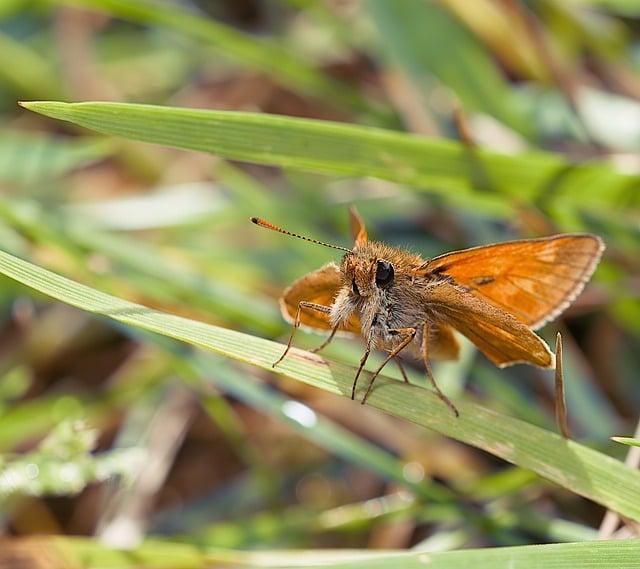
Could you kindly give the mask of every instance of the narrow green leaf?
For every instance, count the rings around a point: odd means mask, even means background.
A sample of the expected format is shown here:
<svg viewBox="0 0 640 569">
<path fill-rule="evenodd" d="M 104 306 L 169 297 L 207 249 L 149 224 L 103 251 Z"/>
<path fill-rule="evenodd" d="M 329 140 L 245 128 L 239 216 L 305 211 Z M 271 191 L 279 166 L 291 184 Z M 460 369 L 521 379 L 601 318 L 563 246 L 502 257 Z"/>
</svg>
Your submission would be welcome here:
<svg viewBox="0 0 640 569">
<path fill-rule="evenodd" d="M 205 552 L 194 546 L 161 540 L 148 540 L 133 551 L 113 549 L 101 544 L 95 539 L 75 537 L 56 537 L 39 540 L 40 552 L 45 551 L 61 559 L 60 567 L 80 567 L 86 569 L 136 569 L 141 567 L 157 569 L 203 569 L 216 561 L 215 555 L 206 555 Z"/>
<path fill-rule="evenodd" d="M 571 193 L 582 203 L 597 203 L 610 210 L 613 196 L 636 191 L 640 183 L 640 176 L 622 175 L 603 162 L 571 166 L 562 158 L 550 153 L 530 153 L 513 156 L 478 150 L 471 151 L 461 144 L 447 140 L 428 138 L 381 129 L 330 122 L 244 112 L 200 110 L 107 102 L 68 103 L 54 102 L 23 102 L 24 107 L 47 116 L 68 121 L 107 134 L 171 146 L 214 153 L 230 159 L 349 176 L 370 176 L 423 188 L 463 192 L 464 198 L 473 196 L 471 189 L 483 189 L 482 196 L 495 195 L 495 200 L 502 204 L 505 194 L 529 201 L 548 193 L 564 198 Z"/>
<path fill-rule="evenodd" d="M 640 565 L 640 540 L 621 540 L 619 541 L 608 541 L 477 549 L 431 553 L 421 552 L 415 553 L 384 555 L 374 558 L 316 565 L 305 565 L 305 567 L 322 567 L 334 569 L 381 569 L 401 567 L 405 569 L 466 569 L 471 566 L 475 569 L 580 569 L 587 567 L 591 569 L 637 569 Z M 286 567 L 297 566 L 292 564 Z"/>
<path fill-rule="evenodd" d="M 630 446 L 633 446 L 640 447 L 640 439 L 638 439 L 627 437 L 611 437 L 612 440 L 616 442 Z"/>
<path fill-rule="evenodd" d="M 640 473 L 617 460 L 572 441 L 567 441 L 558 435 L 465 401 L 457 402 L 461 415 L 457 420 L 450 411 L 430 390 L 380 377 L 369 399 L 369 405 L 485 450 L 508 461 L 536 472 L 542 476 L 576 493 L 591 499 L 634 520 L 640 520 Z M 79 308 L 204 348 L 270 371 L 273 363 L 281 353 L 282 345 L 270 341 L 161 312 L 108 295 L 55 274 L 4 252 L 0 252 L 0 272 L 36 290 Z M 326 360 L 316 355 L 296 349 L 277 367 L 279 373 L 335 394 L 349 395 L 355 371 L 353 367 Z M 359 393 L 360 397 L 370 375 L 364 374 Z"/>
<path fill-rule="evenodd" d="M 322 567 L 334 569 L 384 568 L 423 569 L 466 569 L 470 566 L 477 569 L 638 569 L 640 556 L 640 540 L 618 540 L 476 549 L 432 553 L 422 552 L 386 552 L 380 553 L 368 550 L 353 550 L 257 551 L 248 552 L 209 548 L 201 548 L 191 545 L 157 539 L 145 541 L 142 546 L 132 551 L 117 552 L 86 538 L 45 538 L 38 541 L 45 549 L 54 546 L 67 560 L 82 560 L 81 566 L 86 568 L 109 567 L 124 569 L 138 567 L 142 564 L 146 567 L 184 567 L 201 568 L 228 564 L 237 567 L 281 569 L 299 567 Z"/>
</svg>

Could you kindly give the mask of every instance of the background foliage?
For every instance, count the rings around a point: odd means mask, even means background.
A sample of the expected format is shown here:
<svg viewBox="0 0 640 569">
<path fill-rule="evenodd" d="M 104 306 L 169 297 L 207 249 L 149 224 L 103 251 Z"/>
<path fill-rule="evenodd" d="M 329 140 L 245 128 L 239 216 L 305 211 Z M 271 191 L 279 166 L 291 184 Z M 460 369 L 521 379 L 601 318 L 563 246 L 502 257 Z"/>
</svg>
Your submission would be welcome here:
<svg viewBox="0 0 640 569">
<path fill-rule="evenodd" d="M 398 559 L 372 550 L 413 550 L 402 562 L 444 567 L 468 565 L 574 567 L 588 559 L 602 567 L 637 567 L 637 541 L 615 541 L 637 536 L 636 474 L 585 447 L 633 464 L 640 449 L 610 441 L 611 435 L 633 437 L 638 422 L 640 343 L 640 74 L 639 6 L 625 0 L 483 0 L 305 1 L 10 0 L 0 3 L 0 249 L 114 296 L 255 337 L 234 345 L 231 331 L 218 350 L 255 366 L 205 353 L 51 300 L 4 277 L 0 281 L 0 531 L 3 555 L 32 563 L 69 563 L 89 567 L 310 566 L 397 566 Z M 351 402 L 305 362 L 293 361 L 275 376 L 268 365 L 279 348 L 254 338 L 287 339 L 275 299 L 288 282 L 336 257 L 333 251 L 257 230 L 247 219 L 257 214 L 303 234 L 347 245 L 347 206 L 356 203 L 373 236 L 429 256 L 467 246 L 563 231 L 588 231 L 603 236 L 608 250 L 592 284 L 564 317 L 541 332 L 549 340 L 562 330 L 569 408 L 579 462 L 571 464 L 554 429 L 550 373 L 520 366 L 499 371 L 467 344 L 460 362 L 435 367 L 443 388 L 468 412 L 453 425 L 425 391 L 388 383 L 365 408 Z M 16 100 L 119 101 L 255 114 L 199 113 L 124 106 L 30 106 L 65 123 L 19 109 Z M 1 270 L 55 297 L 55 290 L 42 285 L 50 277 L 2 256 Z M 325 351 L 327 359 L 354 365 L 361 354 L 360 342 L 341 339 Z M 544 434 L 514 459 L 491 442 L 510 435 L 518 449 L 537 432 Z M 582 541 L 538 549 L 450 550 Z M 356 124 L 378 130 L 272 117 L 265 114 Z M 335 363 L 337 385 L 348 384 L 349 368 Z M 296 345 L 314 348 L 320 337 L 300 333 Z M 488 453 L 410 423 L 406 418 L 482 448 Z M 626 512 L 622 526 L 605 505 Z M 425 386 L 420 368 L 410 371 L 415 384 Z M 136 547 L 122 555 L 110 547 Z"/>
</svg>

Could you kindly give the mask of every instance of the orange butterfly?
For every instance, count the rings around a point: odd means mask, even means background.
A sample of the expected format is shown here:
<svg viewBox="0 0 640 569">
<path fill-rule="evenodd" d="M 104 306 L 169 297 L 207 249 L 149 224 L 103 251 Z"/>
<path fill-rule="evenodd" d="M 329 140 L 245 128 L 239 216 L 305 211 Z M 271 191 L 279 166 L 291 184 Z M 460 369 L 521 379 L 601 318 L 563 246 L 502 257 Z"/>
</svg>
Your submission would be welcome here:
<svg viewBox="0 0 640 569">
<path fill-rule="evenodd" d="M 338 332 L 362 335 L 367 345 L 353 384 L 352 395 L 353 400 L 358 379 L 372 349 L 378 348 L 388 352 L 386 359 L 373 374 L 362 402 L 366 401 L 375 379 L 385 365 L 394 358 L 408 382 L 398 356 L 405 349 L 424 361 L 428 377 L 439 396 L 458 415 L 456 408 L 439 389 L 431 372 L 430 359 L 456 359 L 460 351 L 454 330 L 466 335 L 496 366 L 505 367 L 519 362 L 554 369 L 554 356 L 545 342 L 533 331 L 556 317 L 570 305 L 580 293 L 596 268 L 604 249 L 602 239 L 591 234 L 567 234 L 481 246 L 442 255 L 426 261 L 418 256 L 382 243 L 369 241 L 365 227 L 355 209 L 350 209 L 354 247 L 350 249 L 325 243 L 289 232 L 258 218 L 250 218 L 257 225 L 322 245 L 346 251 L 340 263 L 331 263 L 302 277 L 285 290 L 280 302 L 284 317 L 294 325 L 286 350 L 274 366 L 284 358 L 290 348 L 295 329 L 302 325 L 313 330 L 330 332 L 329 337 L 316 351 L 326 346 Z"/>
</svg>

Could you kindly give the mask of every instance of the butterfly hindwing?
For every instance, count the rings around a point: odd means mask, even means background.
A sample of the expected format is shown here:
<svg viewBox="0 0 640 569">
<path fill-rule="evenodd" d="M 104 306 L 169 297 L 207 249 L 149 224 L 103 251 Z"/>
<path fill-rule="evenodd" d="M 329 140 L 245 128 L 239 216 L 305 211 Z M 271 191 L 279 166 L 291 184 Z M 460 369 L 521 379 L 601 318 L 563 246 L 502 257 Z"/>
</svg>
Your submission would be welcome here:
<svg viewBox="0 0 640 569">
<path fill-rule="evenodd" d="M 467 337 L 497 366 L 503 367 L 517 363 L 526 363 L 546 368 L 554 367 L 554 358 L 545 342 L 527 326 L 508 313 L 494 306 L 459 286 L 446 280 L 442 280 L 429 286 L 425 299 L 433 314 L 441 323 L 452 327 Z"/>
</svg>

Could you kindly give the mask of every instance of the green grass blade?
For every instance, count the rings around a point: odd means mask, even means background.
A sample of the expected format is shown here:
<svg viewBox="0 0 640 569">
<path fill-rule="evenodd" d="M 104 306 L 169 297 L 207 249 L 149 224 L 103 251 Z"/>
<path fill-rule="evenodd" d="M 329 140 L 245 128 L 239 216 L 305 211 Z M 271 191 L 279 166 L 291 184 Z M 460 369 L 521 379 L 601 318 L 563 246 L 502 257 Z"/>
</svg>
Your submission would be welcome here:
<svg viewBox="0 0 640 569">
<path fill-rule="evenodd" d="M 623 541 L 607 541 L 478 549 L 431 553 L 424 552 L 404 554 L 395 554 L 361 560 L 321 564 L 314 567 L 327 567 L 333 569 L 381 569 L 401 567 L 405 569 L 422 569 L 426 567 L 430 569 L 466 569 L 471 566 L 475 569 L 574 569 L 582 568 L 599 569 L 637 569 L 640 565 L 640 540 L 625 540 Z"/>
<path fill-rule="evenodd" d="M 371 406 L 485 450 L 508 461 L 536 472 L 542 476 L 576 493 L 591 499 L 634 520 L 640 520 L 640 473 L 617 460 L 555 434 L 468 402 L 457 402 L 461 417 L 457 420 L 431 391 L 381 377 L 369 400 Z M 0 252 L 0 272 L 38 291 L 79 308 L 109 317 L 118 321 L 195 345 L 267 370 L 272 371 L 272 362 L 281 354 L 282 346 L 270 341 L 161 312 L 108 295 L 70 280 L 4 252 Z M 300 350 L 293 350 L 277 369 L 282 374 L 336 394 L 349 395 L 355 369 Z M 365 374 L 362 383 L 363 388 L 369 375 Z"/>
<path fill-rule="evenodd" d="M 131 569 L 142 566 L 152 568 L 199 568 L 224 566 L 279 569 L 299 567 L 324 567 L 334 569 L 394 569 L 398 568 L 467 569 L 470 565 L 477 569 L 636 569 L 640 566 L 640 540 L 621 540 L 476 549 L 432 553 L 422 552 L 377 552 L 369 550 L 241 551 L 203 547 L 161 539 L 150 539 L 134 550 L 123 551 L 115 550 L 84 537 L 41 537 L 28 541 L 16 540 L 4 544 L 8 554 L 20 552 L 20 559 L 41 559 L 43 554 L 59 561 L 60 566 L 71 565 L 88 569 L 106 568 Z"/>
<path fill-rule="evenodd" d="M 24 107 L 47 116 L 67 121 L 107 134 L 176 147 L 208 152 L 232 159 L 304 170 L 351 176 L 370 176 L 422 188 L 461 192 L 465 199 L 474 195 L 473 189 L 485 190 L 483 196 L 496 192 L 495 199 L 499 204 L 505 201 L 501 194 L 514 196 L 520 201 L 532 201 L 544 194 L 548 200 L 551 195 L 566 199 L 573 194 L 581 205 L 597 204 L 605 210 L 611 210 L 614 197 L 623 198 L 622 194 L 632 194 L 640 184 L 640 176 L 622 175 L 605 163 L 571 165 L 557 155 L 539 152 L 510 156 L 479 150 L 471 151 L 462 144 L 446 140 L 420 137 L 381 129 L 330 122 L 242 112 L 198 110 L 133 104 L 98 102 L 74 103 L 48 102 L 24 102 Z"/>
<path fill-rule="evenodd" d="M 133 551 L 112 549 L 100 543 L 95 539 L 72 537 L 62 537 L 60 538 L 48 538 L 38 541 L 38 545 L 43 549 L 58 557 L 61 562 L 60 567 L 77 567 L 87 569 L 133 569 L 141 567 L 157 569 L 203 569 L 216 561 L 215 556 L 209 556 L 194 546 L 161 540 L 148 540 Z"/>
<path fill-rule="evenodd" d="M 636 439 L 628 437 L 611 437 L 612 440 L 616 442 L 630 446 L 633 446 L 640 447 L 640 439 Z"/>
</svg>

